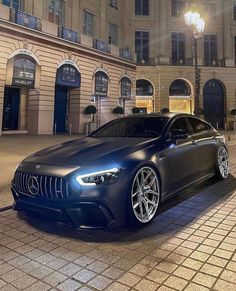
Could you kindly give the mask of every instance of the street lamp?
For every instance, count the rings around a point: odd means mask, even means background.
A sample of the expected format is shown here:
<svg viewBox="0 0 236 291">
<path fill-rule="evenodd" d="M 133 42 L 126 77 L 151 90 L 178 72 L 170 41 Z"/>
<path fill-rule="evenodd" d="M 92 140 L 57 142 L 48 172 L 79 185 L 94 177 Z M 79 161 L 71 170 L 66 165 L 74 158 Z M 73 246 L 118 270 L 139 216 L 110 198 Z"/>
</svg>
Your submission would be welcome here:
<svg viewBox="0 0 236 291">
<path fill-rule="evenodd" d="M 185 23 L 189 26 L 191 30 L 193 35 L 194 47 L 194 53 L 195 73 L 195 97 L 194 101 L 195 113 L 196 116 L 199 116 L 199 105 L 200 85 L 200 69 L 198 66 L 197 46 L 197 42 L 199 38 L 201 38 L 202 35 L 204 30 L 205 25 L 205 21 L 201 18 L 199 13 L 197 12 L 187 11 L 184 16 L 185 18 Z"/>
</svg>

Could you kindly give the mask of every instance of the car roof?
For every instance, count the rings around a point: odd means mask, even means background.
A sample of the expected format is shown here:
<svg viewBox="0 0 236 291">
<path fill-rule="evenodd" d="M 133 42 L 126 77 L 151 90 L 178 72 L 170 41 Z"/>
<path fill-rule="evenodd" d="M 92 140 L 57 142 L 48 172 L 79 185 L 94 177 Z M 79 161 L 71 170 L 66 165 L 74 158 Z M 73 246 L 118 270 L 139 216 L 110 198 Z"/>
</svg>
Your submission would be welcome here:
<svg viewBox="0 0 236 291">
<path fill-rule="evenodd" d="M 173 112 L 163 113 L 156 112 L 158 113 L 138 113 L 131 115 L 126 116 L 125 118 L 129 118 L 142 117 L 166 117 L 170 118 L 180 116 L 195 117 L 195 116 L 190 114 L 184 113 L 177 113 Z"/>
</svg>

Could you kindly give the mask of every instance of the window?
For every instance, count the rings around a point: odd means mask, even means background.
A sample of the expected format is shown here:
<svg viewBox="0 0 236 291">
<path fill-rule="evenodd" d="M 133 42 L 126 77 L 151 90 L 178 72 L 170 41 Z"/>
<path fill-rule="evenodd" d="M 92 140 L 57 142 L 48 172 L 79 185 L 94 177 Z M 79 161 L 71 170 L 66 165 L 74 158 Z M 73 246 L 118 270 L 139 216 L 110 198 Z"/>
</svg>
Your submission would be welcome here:
<svg viewBox="0 0 236 291">
<path fill-rule="evenodd" d="M 14 68 L 14 78 L 16 78 L 28 80 L 34 80 L 35 78 L 35 72 L 36 64 L 34 60 L 32 58 L 22 55 L 15 57 Z"/>
<path fill-rule="evenodd" d="M 118 26 L 114 24 L 110 23 L 109 24 L 109 43 L 113 45 L 118 45 Z"/>
<path fill-rule="evenodd" d="M 107 96 L 108 90 L 108 78 L 107 74 L 101 71 L 98 71 L 95 75 L 95 95 L 98 96 L 103 96 L 103 97 Z"/>
<path fill-rule="evenodd" d="M 94 18 L 95 16 L 91 13 L 87 11 L 84 11 L 83 18 L 83 33 L 92 37 L 94 37 L 95 33 L 94 32 Z"/>
<path fill-rule="evenodd" d="M 233 5 L 233 15 L 235 21 L 236 19 L 236 3 L 234 4 Z"/>
<path fill-rule="evenodd" d="M 109 0 L 109 4 L 111 8 L 112 6 L 113 8 L 117 9 L 117 0 Z"/>
<path fill-rule="evenodd" d="M 207 16 L 212 18 L 216 16 L 216 4 L 211 2 L 204 2 L 203 4 L 203 8 L 204 12 Z"/>
<path fill-rule="evenodd" d="M 62 79 L 62 80 L 66 82 L 70 82 L 74 83 L 75 82 L 75 78 L 76 72 L 74 68 L 73 67 L 65 66 L 64 68 L 63 66 Z"/>
<path fill-rule="evenodd" d="M 185 81 L 181 79 L 176 79 L 178 80 L 173 81 L 170 87 L 169 94 L 171 96 L 190 96 L 191 94 L 191 89 L 188 83 Z"/>
<path fill-rule="evenodd" d="M 22 10 L 22 1 L 20 0 L 2 0 L 2 4 L 15 9 L 18 10 Z"/>
<path fill-rule="evenodd" d="M 145 31 L 136 31 L 135 34 L 135 52 L 137 55 L 137 62 L 140 63 L 144 61 L 144 62 L 148 61 L 149 57 L 149 32 Z"/>
<path fill-rule="evenodd" d="M 148 16 L 149 16 L 149 0 L 135 0 L 135 15 Z"/>
<path fill-rule="evenodd" d="M 129 78 L 125 77 L 124 76 L 121 80 L 121 97 L 126 97 L 130 98 L 131 96 L 131 80 Z"/>
<path fill-rule="evenodd" d="M 184 131 L 190 134 L 189 128 L 185 118 L 178 118 L 171 126 L 170 130 L 168 131 L 171 133 L 178 131 Z"/>
<path fill-rule="evenodd" d="M 80 87 L 81 77 L 79 72 L 74 66 L 67 64 L 65 64 L 58 68 L 56 76 L 56 84 L 60 86 L 64 86 L 69 87 L 78 88 Z"/>
<path fill-rule="evenodd" d="M 102 127 L 95 133 L 90 136 L 97 137 L 133 137 L 154 138 L 160 136 L 160 135 L 168 120 L 168 117 L 149 117 L 145 118 L 139 117 L 128 118 L 115 120 Z"/>
<path fill-rule="evenodd" d="M 53 23 L 63 26 L 64 24 L 64 14 L 65 16 L 64 1 L 62 0 L 49 0 L 48 11 L 48 20 Z"/>
<path fill-rule="evenodd" d="M 173 17 L 177 17 L 181 16 L 185 8 L 185 1 L 183 0 L 172 0 L 171 3 L 171 14 Z"/>
<path fill-rule="evenodd" d="M 171 35 L 172 47 L 172 64 L 175 65 L 184 65 L 185 59 L 185 37 L 184 33 L 177 32 L 173 32 Z"/>
<path fill-rule="evenodd" d="M 212 128 L 206 123 L 200 120 L 192 118 L 188 118 L 189 121 L 191 125 L 193 132 L 194 133 L 198 133 L 210 130 L 212 130 Z"/>
<path fill-rule="evenodd" d="M 217 65 L 217 36 L 214 34 L 205 34 L 204 37 L 204 56 L 205 62 L 204 62 L 206 66 L 213 66 Z"/>
</svg>

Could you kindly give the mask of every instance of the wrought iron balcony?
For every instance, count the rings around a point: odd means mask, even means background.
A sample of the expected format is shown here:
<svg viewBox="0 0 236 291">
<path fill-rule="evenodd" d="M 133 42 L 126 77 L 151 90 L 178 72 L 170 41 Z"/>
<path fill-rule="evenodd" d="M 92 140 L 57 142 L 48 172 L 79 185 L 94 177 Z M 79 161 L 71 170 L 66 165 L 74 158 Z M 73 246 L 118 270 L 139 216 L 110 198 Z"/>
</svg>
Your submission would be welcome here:
<svg viewBox="0 0 236 291">
<path fill-rule="evenodd" d="M 204 66 L 211 67 L 225 67 L 225 60 L 223 59 L 204 59 Z"/>
<path fill-rule="evenodd" d="M 120 48 L 120 57 L 128 60 L 132 60 L 133 59 L 132 56 L 131 50 L 128 48 Z"/>
<path fill-rule="evenodd" d="M 143 60 L 138 59 L 137 61 L 137 65 L 142 66 L 151 66 L 156 65 L 158 64 L 156 59 L 154 58 L 151 58 L 147 59 L 141 59 Z"/>
<path fill-rule="evenodd" d="M 15 23 L 29 28 L 32 29 L 40 31 L 42 30 L 42 24 L 41 19 L 26 13 L 12 8 L 10 11 L 10 21 Z"/>
<path fill-rule="evenodd" d="M 177 66 L 193 66 L 193 59 L 191 58 L 184 58 L 180 59 L 170 58 L 170 65 Z"/>
<path fill-rule="evenodd" d="M 58 37 L 59 37 L 72 42 L 79 43 L 80 41 L 78 35 L 78 33 L 77 32 L 67 28 L 60 26 L 58 26 Z"/>
<path fill-rule="evenodd" d="M 98 50 L 105 52 L 110 53 L 110 45 L 107 43 L 103 41 L 96 39 L 94 39 L 93 43 L 93 47 Z"/>
</svg>

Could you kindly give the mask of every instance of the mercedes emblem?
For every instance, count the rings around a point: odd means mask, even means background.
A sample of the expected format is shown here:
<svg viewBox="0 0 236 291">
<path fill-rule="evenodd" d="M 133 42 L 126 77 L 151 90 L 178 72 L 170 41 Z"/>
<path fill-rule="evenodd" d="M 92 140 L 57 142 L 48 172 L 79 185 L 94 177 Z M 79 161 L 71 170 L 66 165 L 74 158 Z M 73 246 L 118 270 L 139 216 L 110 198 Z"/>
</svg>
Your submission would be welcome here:
<svg viewBox="0 0 236 291">
<path fill-rule="evenodd" d="M 30 177 L 28 181 L 28 187 L 29 193 L 35 196 L 38 194 L 39 190 L 39 185 L 37 177 L 33 176 L 30 176 Z"/>
</svg>

